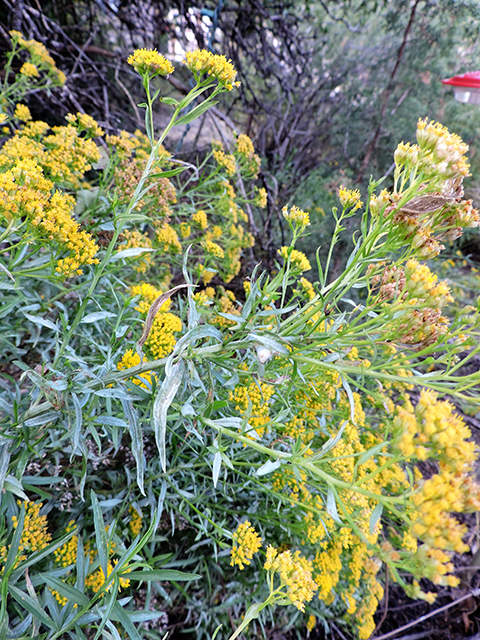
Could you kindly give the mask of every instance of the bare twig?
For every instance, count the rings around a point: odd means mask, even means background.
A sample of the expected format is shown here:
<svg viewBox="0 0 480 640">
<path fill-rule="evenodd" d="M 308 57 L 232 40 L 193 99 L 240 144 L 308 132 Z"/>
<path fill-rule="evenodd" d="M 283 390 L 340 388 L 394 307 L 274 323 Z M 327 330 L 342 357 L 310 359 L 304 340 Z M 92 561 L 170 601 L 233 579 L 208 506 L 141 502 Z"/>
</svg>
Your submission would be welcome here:
<svg viewBox="0 0 480 640">
<path fill-rule="evenodd" d="M 476 589 L 453 601 L 435 610 L 430 612 L 407 624 L 397 629 L 376 637 L 372 638 L 372 640 L 386 640 L 396 635 L 425 621 L 454 606 L 455 606 L 471 597 L 478 597 L 480 594 L 480 589 Z"/>
</svg>

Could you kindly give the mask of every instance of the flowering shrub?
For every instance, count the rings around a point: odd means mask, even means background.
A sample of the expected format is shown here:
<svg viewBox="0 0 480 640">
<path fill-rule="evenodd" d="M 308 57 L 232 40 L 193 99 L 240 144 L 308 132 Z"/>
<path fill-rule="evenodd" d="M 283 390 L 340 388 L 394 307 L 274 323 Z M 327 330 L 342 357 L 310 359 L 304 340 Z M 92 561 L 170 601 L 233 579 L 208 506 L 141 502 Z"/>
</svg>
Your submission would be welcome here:
<svg viewBox="0 0 480 640">
<path fill-rule="evenodd" d="M 137 50 L 128 60 L 141 77 L 146 93 L 146 133 L 107 135 L 108 163 L 99 164 L 101 127 L 85 114 L 70 115 L 62 128 L 33 121 L 15 97 L 62 76 L 39 65 L 35 45 L 14 32 L 12 56 L 29 52 L 37 70 L 3 85 L 5 136 L 0 155 L 0 283 L 3 289 L 0 481 L 2 485 L 0 551 L 2 578 L 1 625 L 11 636 L 84 637 L 83 627 L 109 637 L 162 637 L 162 608 L 185 612 L 185 627 L 213 638 L 257 637 L 271 607 L 287 607 L 276 619 L 285 626 L 307 626 L 341 617 L 362 640 L 371 636 L 386 574 L 411 596 L 433 602 L 435 595 L 419 587 L 423 577 L 438 585 L 458 585 L 450 554 L 468 552 L 465 527 L 455 516 L 480 507 L 480 492 L 472 473 L 477 454 L 469 431 L 450 400 L 479 405 L 474 392 L 480 373 L 463 378 L 459 368 L 479 351 L 480 308 L 455 304 L 449 287 L 422 261 L 441 252 L 444 243 L 479 223 L 479 215 L 462 195 L 462 179 L 469 173 L 464 142 L 437 123 L 419 121 L 416 145 L 400 144 L 395 154 L 395 183 L 391 193 L 372 181 L 365 208 L 359 192 L 340 189 L 335 229 L 326 263 L 314 265 L 294 245 L 308 231 L 309 215 L 294 205 L 282 210 L 291 232 L 291 244 L 279 248 L 277 272 L 243 271 L 244 297 L 229 288 L 253 242 L 250 229 L 256 206 L 265 206 L 266 192 L 253 185 L 261 164 L 247 135 L 237 135 L 230 148 L 216 140 L 199 168 L 178 164 L 163 145 L 170 129 L 203 114 L 219 93 L 236 88 L 236 73 L 229 60 L 206 51 L 189 52 L 184 63 L 197 84 L 181 102 L 163 95 L 163 77 L 175 69 L 158 51 Z M 342 275 L 330 279 L 329 266 L 345 220 L 360 210 L 364 211 L 354 250 Z M 159 137 L 154 133 L 152 105 L 157 98 L 173 109 L 171 121 Z M 231 636 L 229 618 L 238 624 Z"/>
</svg>

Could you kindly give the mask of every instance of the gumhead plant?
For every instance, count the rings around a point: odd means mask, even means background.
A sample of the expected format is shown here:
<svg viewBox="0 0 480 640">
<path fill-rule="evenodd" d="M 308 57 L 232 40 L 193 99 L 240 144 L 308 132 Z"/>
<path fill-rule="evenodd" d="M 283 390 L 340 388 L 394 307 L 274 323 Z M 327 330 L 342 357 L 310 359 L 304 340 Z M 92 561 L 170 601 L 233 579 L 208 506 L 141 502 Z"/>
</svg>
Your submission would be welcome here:
<svg viewBox="0 0 480 640">
<path fill-rule="evenodd" d="M 109 164 L 97 164 L 99 126 L 84 116 L 69 116 L 67 125 L 48 132 L 48 125 L 7 115 L 13 126 L 0 153 L 2 192 L 1 282 L 6 299 L 1 314 L 4 355 L 1 396 L 1 504 L 2 628 L 8 636 L 84 637 L 84 629 L 98 637 L 163 638 L 162 612 L 185 612 L 185 630 L 202 637 L 259 637 L 267 626 L 310 628 L 334 618 L 365 640 L 371 635 L 386 576 L 403 586 L 409 596 L 434 601 L 435 595 L 420 588 L 422 577 L 444 586 L 459 584 L 450 556 L 468 552 L 465 527 L 454 514 L 478 510 L 480 495 L 472 473 L 477 454 L 470 432 L 450 400 L 478 405 L 478 372 L 464 378 L 461 368 L 479 353 L 480 308 L 453 306 L 451 291 L 424 263 L 465 228 L 478 226 L 479 215 L 462 195 L 462 181 L 468 174 L 465 144 L 439 124 L 419 121 L 416 145 L 400 144 L 395 154 L 395 187 L 391 193 L 372 180 L 365 208 L 359 192 L 340 188 L 334 233 L 325 264 L 317 260 L 317 278 L 306 279 L 313 266 L 295 244 L 309 231 L 309 214 L 294 205 L 282 209 L 293 238 L 278 250 L 277 271 L 266 274 L 259 265 L 243 280 L 243 296 L 231 284 L 241 272 L 243 254 L 251 248 L 255 207 L 265 205 L 265 192 L 253 186 L 261 164 L 248 137 L 239 134 L 229 145 L 215 141 L 200 168 L 177 164 L 164 147 L 169 129 L 204 113 L 219 93 L 235 89 L 235 69 L 224 57 L 200 51 L 185 55 L 196 86 L 181 102 L 162 95 L 162 76 L 172 72 L 172 64 L 156 51 L 138 50 L 129 59 L 145 86 L 146 136 L 138 132 L 106 136 Z M 363 218 L 344 272 L 332 280 L 329 267 L 346 220 L 360 210 Z M 152 111 L 157 98 L 174 109 L 164 133 L 154 133 Z M 187 114 L 183 111 L 200 96 L 205 99 Z M 85 182 L 86 165 L 94 166 L 92 178 Z"/>
</svg>

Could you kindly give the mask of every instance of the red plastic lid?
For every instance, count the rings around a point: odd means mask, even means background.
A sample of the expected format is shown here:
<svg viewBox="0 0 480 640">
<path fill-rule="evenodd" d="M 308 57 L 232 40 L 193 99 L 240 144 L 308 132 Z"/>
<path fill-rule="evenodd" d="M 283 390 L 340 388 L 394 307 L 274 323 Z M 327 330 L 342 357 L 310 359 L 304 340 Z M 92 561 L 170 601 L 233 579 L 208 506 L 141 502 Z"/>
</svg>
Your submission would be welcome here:
<svg viewBox="0 0 480 640">
<path fill-rule="evenodd" d="M 442 83 L 456 86 L 460 86 L 474 88 L 480 88 L 480 71 L 476 71 L 452 77 L 452 78 L 442 80 Z"/>
</svg>

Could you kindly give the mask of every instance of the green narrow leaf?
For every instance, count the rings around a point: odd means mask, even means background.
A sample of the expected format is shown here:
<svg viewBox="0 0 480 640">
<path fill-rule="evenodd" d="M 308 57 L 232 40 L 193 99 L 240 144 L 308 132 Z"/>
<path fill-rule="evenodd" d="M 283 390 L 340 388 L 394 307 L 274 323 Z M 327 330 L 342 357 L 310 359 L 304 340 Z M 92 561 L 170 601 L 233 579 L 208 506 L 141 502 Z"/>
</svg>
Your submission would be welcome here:
<svg viewBox="0 0 480 640">
<path fill-rule="evenodd" d="M 376 526 L 381 517 L 383 510 L 383 505 L 382 503 L 378 503 L 374 509 L 372 513 L 370 518 L 369 527 L 370 535 L 373 535 Z"/>
<path fill-rule="evenodd" d="M 142 432 L 137 413 L 131 401 L 122 400 L 123 409 L 128 422 L 129 431 L 132 442 L 132 452 L 136 463 L 137 477 L 137 484 L 142 494 L 145 495 L 144 486 L 144 454 Z"/>
<path fill-rule="evenodd" d="M 3 576 L 8 576 L 10 571 L 13 567 L 17 556 L 20 542 L 23 530 L 25 517 L 25 508 L 23 504 L 22 504 L 20 509 L 20 513 L 10 547 L 7 556 L 5 563 L 3 572 Z"/>
<path fill-rule="evenodd" d="M 26 593 L 22 591 L 13 585 L 9 585 L 9 592 L 17 602 L 33 615 L 32 616 L 38 620 L 50 629 L 57 631 L 59 630 L 57 626 L 50 616 L 46 613 L 36 600 Z"/>
<path fill-rule="evenodd" d="M 116 599 L 119 587 L 118 577 L 115 577 L 111 594 L 109 596 L 109 600 L 102 617 L 102 619 L 95 635 L 94 640 L 98 640 L 99 639 L 106 624 L 110 617 L 114 607 L 116 603 Z"/>
<path fill-rule="evenodd" d="M 154 403 L 152 413 L 152 425 L 155 435 L 156 443 L 159 451 L 162 470 L 166 472 L 166 431 L 168 410 L 176 395 L 183 379 L 184 371 L 183 361 L 181 360 L 172 366 L 169 373 L 165 378 L 160 388 L 157 392 Z"/>
<path fill-rule="evenodd" d="M 217 104 L 219 101 L 211 101 L 207 100 L 198 105 L 187 114 L 181 117 L 176 123 L 178 125 L 183 125 L 189 123 L 201 115 L 205 112 L 211 107 Z"/>
<path fill-rule="evenodd" d="M 121 606 L 116 602 L 113 607 L 113 611 L 124 628 L 127 633 L 130 640 L 142 640 L 142 639 L 136 628 L 129 618 L 128 616 Z"/>
<path fill-rule="evenodd" d="M 70 601 L 82 606 L 85 606 L 89 604 L 90 600 L 87 596 L 77 589 L 67 583 L 47 574 L 41 574 L 42 577 L 45 583 L 54 590 L 58 591 L 59 594 L 65 597 Z"/>
<path fill-rule="evenodd" d="M 91 499 L 93 510 L 94 520 L 94 524 L 96 536 L 97 549 L 101 567 L 105 577 L 108 575 L 107 569 L 108 565 L 108 548 L 107 537 L 103 517 L 98 499 L 92 488 L 91 493 Z"/>
<path fill-rule="evenodd" d="M 335 496 L 334 492 L 332 487 L 328 487 L 327 498 L 326 509 L 327 513 L 331 516 L 334 521 L 340 524 L 343 524 L 338 514 Z"/>
<path fill-rule="evenodd" d="M 187 573 L 172 569 L 161 569 L 159 570 L 133 571 L 133 572 L 121 574 L 122 576 L 131 580 L 146 581 L 185 581 L 196 580 L 202 577 L 200 574 Z"/>
</svg>

